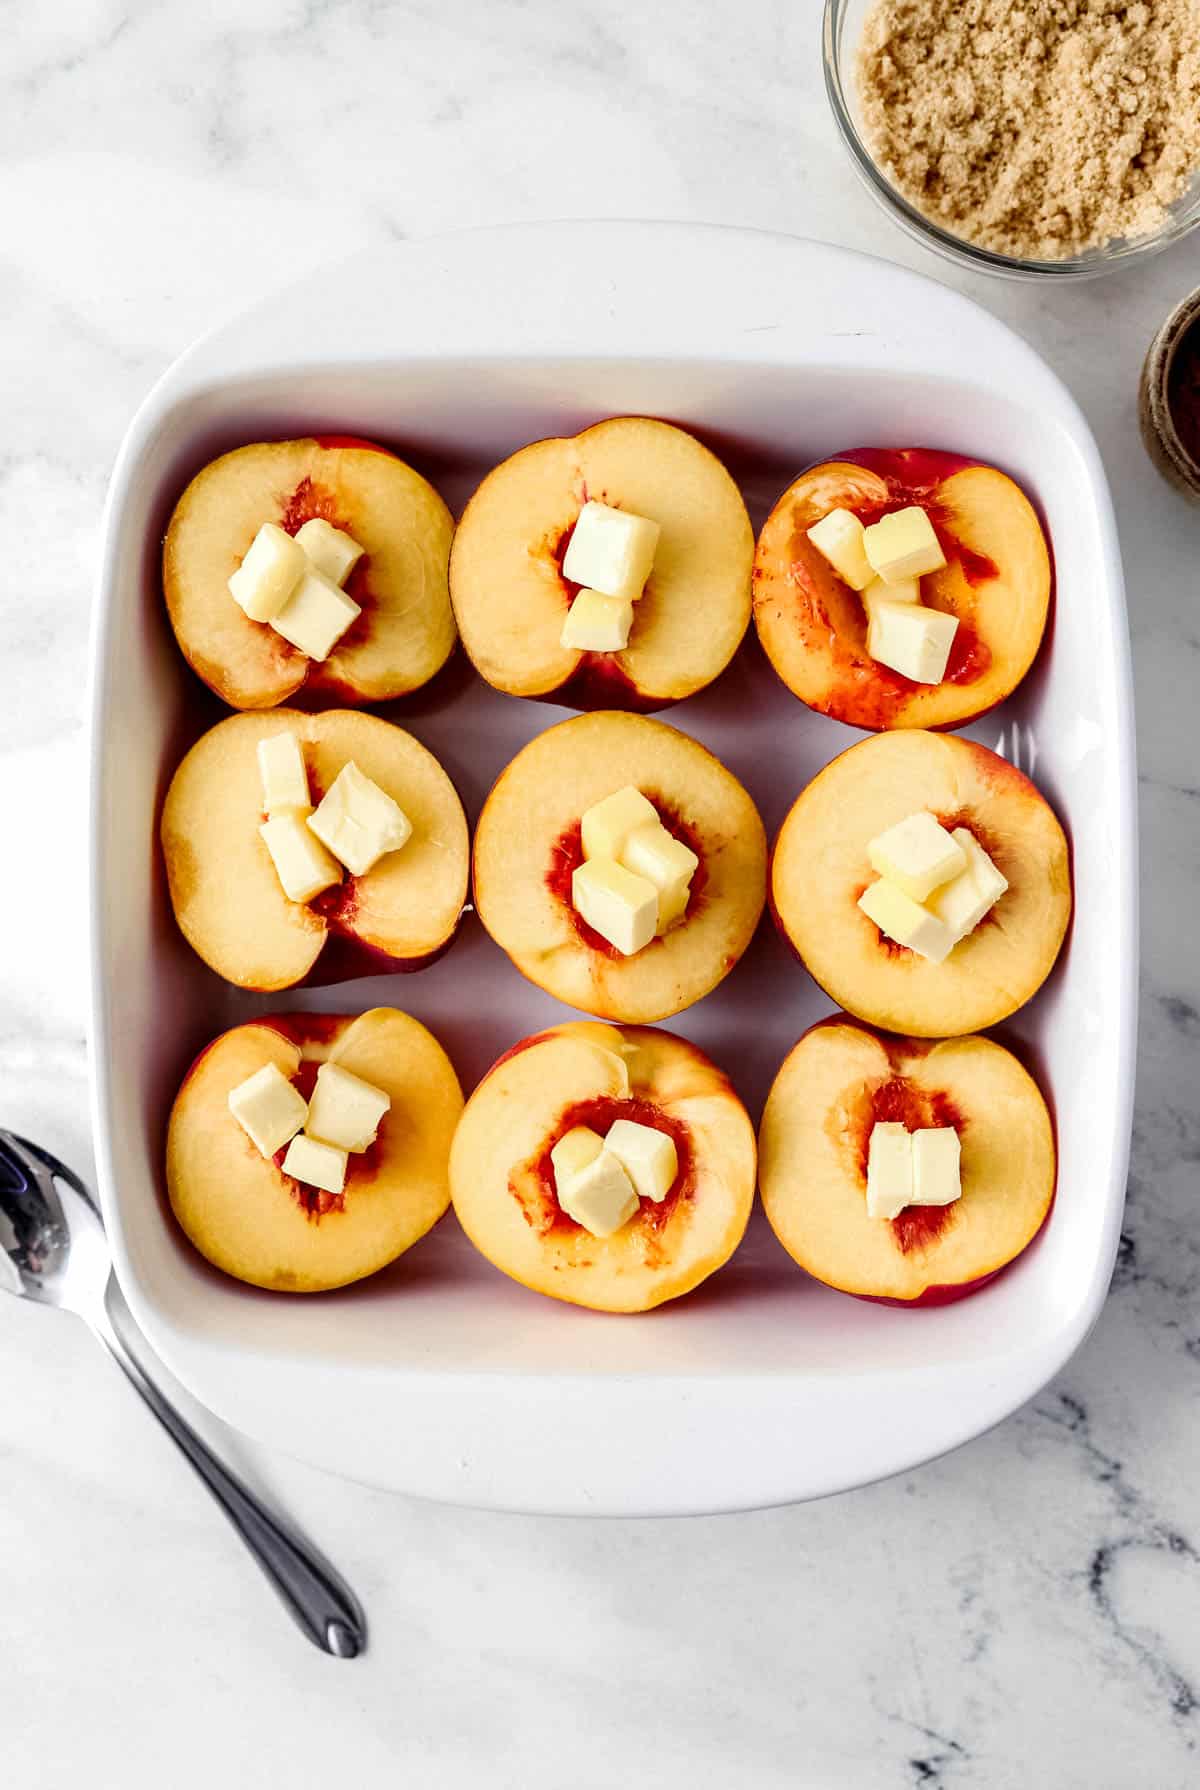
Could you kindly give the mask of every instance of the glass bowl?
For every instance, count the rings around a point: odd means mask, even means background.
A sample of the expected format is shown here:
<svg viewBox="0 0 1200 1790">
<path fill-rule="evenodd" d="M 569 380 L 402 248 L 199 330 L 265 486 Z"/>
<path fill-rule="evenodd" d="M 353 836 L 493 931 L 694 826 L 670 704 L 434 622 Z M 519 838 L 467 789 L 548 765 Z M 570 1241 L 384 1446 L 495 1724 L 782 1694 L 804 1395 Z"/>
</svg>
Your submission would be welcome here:
<svg viewBox="0 0 1200 1790">
<path fill-rule="evenodd" d="M 873 0 L 825 0 L 822 47 L 826 90 L 840 134 L 863 183 L 888 215 L 914 239 L 960 266 L 1016 279 L 1081 280 L 1148 258 L 1185 236 L 1200 222 L 1200 171 L 1172 206 L 1159 230 L 1139 237 L 1116 239 L 1077 255 L 1055 260 L 1024 259 L 990 250 L 951 233 L 923 214 L 894 187 L 875 161 L 862 127 L 854 63 L 864 21 Z"/>
<path fill-rule="evenodd" d="M 1200 287 L 1175 307 L 1151 342 L 1143 367 L 1139 391 L 1139 421 L 1143 439 L 1154 464 L 1166 479 L 1194 503 L 1200 503 L 1200 460 L 1195 459 L 1178 430 L 1169 396 L 1174 358 L 1187 337 L 1200 330 Z"/>
</svg>

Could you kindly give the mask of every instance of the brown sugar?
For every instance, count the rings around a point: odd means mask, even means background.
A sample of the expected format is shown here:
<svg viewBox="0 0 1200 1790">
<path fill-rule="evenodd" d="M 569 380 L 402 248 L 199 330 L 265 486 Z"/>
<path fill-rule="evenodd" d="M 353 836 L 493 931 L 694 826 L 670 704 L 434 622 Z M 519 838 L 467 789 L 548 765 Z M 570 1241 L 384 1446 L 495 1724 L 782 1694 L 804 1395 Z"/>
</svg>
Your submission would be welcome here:
<svg viewBox="0 0 1200 1790">
<path fill-rule="evenodd" d="M 884 174 L 917 209 L 950 233 L 1007 256 L 1050 260 L 1069 257 L 1113 239 L 1141 236 L 1157 228 L 1200 166 L 1200 0 L 1023 0 L 877 0 L 865 21 L 856 72 L 866 139 Z"/>
</svg>

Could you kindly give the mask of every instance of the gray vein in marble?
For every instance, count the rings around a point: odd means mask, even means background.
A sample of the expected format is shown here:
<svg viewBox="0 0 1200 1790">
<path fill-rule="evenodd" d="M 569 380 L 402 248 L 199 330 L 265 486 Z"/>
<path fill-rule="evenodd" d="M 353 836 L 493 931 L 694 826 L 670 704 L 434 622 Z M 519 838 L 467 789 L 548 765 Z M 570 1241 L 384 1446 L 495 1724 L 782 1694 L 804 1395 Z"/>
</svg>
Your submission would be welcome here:
<svg viewBox="0 0 1200 1790">
<path fill-rule="evenodd" d="M 109 28 L 93 39 L 74 45 L 68 52 L 56 57 L 51 57 L 17 74 L 11 84 L 17 91 L 40 98 L 48 86 L 56 80 L 83 72 L 90 76 L 96 63 L 130 31 L 133 21 L 130 14 L 119 14 Z"/>
<path fill-rule="evenodd" d="M 1125 1647 L 1167 1700 L 1172 1718 L 1186 1724 L 1198 1709 L 1197 1689 L 1188 1676 L 1171 1660 L 1159 1635 L 1135 1628 L 1124 1620 L 1114 1580 L 1121 1558 L 1134 1550 L 1162 1551 L 1192 1567 L 1200 1565 L 1200 1555 L 1185 1534 L 1162 1518 L 1131 1479 L 1125 1461 L 1100 1446 L 1093 1436 L 1087 1408 L 1080 1398 L 1061 1386 L 1037 1400 L 1034 1408 L 1039 1419 L 1067 1434 L 1091 1478 L 1106 1490 L 1121 1529 L 1096 1545 L 1086 1568 L 1086 1585 L 1096 1612 L 1114 1639 Z M 1189 1730 L 1185 1736 L 1188 1750 L 1196 1748 L 1196 1735 Z"/>
<path fill-rule="evenodd" d="M 970 1753 L 960 1742 L 931 1728 L 922 1728 L 918 1731 L 929 1746 L 920 1753 L 912 1756 L 906 1761 L 913 1786 L 928 1786 L 932 1790 L 941 1790 L 952 1781 L 952 1768 L 970 1760 Z"/>
</svg>

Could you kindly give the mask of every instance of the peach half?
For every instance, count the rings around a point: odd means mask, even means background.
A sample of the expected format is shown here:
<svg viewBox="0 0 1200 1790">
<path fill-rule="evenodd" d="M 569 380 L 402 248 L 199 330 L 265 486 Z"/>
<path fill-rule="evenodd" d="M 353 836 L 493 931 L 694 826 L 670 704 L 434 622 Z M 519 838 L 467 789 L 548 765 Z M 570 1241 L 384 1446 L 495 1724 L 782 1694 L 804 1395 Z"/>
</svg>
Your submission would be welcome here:
<svg viewBox="0 0 1200 1790">
<path fill-rule="evenodd" d="M 388 450 L 347 436 L 254 443 L 226 453 L 203 468 L 184 490 L 171 517 L 163 547 L 163 583 L 168 613 L 182 652 L 195 672 L 232 708 L 266 709 L 301 695 L 306 704 L 380 702 L 414 691 L 434 676 L 452 652 L 456 637 L 446 578 L 453 523 L 448 507 L 427 480 Z M 309 658 L 268 625 L 246 617 L 227 585 L 263 523 L 275 523 L 293 535 L 312 518 L 320 518 L 351 535 L 365 551 L 344 588 L 362 611 L 323 663 Z"/>
<path fill-rule="evenodd" d="M 846 1293 L 906 1305 L 946 1303 L 979 1289 L 1026 1248 L 1047 1218 L 1056 1185 L 1056 1150 L 1051 1119 L 1039 1087 L 1011 1053 L 991 1040 L 974 1035 L 937 1042 L 879 1035 L 838 1014 L 813 1026 L 788 1053 L 768 1096 L 759 1133 L 759 1184 L 768 1220 L 789 1254 L 815 1278 Z M 870 1133 L 878 1122 L 901 1122 L 909 1129 L 953 1126 L 960 1139 L 962 1195 L 949 1206 L 908 1206 L 892 1221 L 867 1216 L 866 1169 Z"/>
<path fill-rule="evenodd" d="M 631 416 L 599 422 L 576 437 L 544 439 L 520 450 L 487 475 L 468 503 L 457 528 L 450 564 L 450 591 L 463 645 L 482 677 L 502 692 L 584 708 L 655 709 L 689 696 L 715 680 L 732 658 L 749 625 L 753 532 L 740 491 L 720 460 L 685 430 L 651 418 Z M 588 499 L 659 522 L 661 530 L 653 570 L 634 611 L 633 627 L 626 650 L 609 653 L 582 652 L 560 645 L 563 621 L 578 589 L 563 576 L 562 561 L 575 524 Z"/>
<path fill-rule="evenodd" d="M 455 1135 L 449 1171 L 456 1215 L 470 1239 L 489 1261 L 527 1288 L 564 1301 L 610 1312 L 644 1312 L 692 1290 L 730 1258 L 745 1231 L 753 1201 L 756 1159 L 753 1126 L 725 1075 L 696 1047 L 672 1034 L 634 1026 L 623 1030 L 593 1022 L 569 1022 L 524 1040 L 500 1058 L 472 1094 Z M 569 1129 L 584 1124 L 602 1133 L 622 1117 L 667 1131 L 675 1142 L 679 1173 L 663 1201 L 644 1200 L 620 1231 L 596 1238 L 566 1215 L 557 1202 L 550 1150 Z"/>
<path fill-rule="evenodd" d="M 421 1023 L 398 1010 L 380 1007 L 356 1017 L 298 1014 L 274 1016 L 238 1026 L 215 1039 L 192 1064 L 178 1093 L 169 1121 L 166 1157 L 167 1190 L 174 1214 L 193 1245 L 218 1269 L 252 1285 L 288 1292 L 316 1292 L 345 1285 L 387 1266 L 429 1231 L 449 1205 L 448 1154 L 464 1101 L 455 1072 L 441 1045 Z M 364 1153 L 350 1155 L 343 1193 L 325 1194 L 282 1173 L 283 1150 L 274 1158 L 263 1157 L 228 1110 L 229 1093 L 266 1064 L 272 1064 L 308 1098 L 323 1062 L 333 1062 L 382 1090 L 392 1099 L 374 1142 Z"/>
<path fill-rule="evenodd" d="M 860 1018 L 893 1031 L 938 1038 L 977 1031 L 998 1022 L 1030 999 L 1051 971 L 1067 931 L 1072 901 L 1068 844 L 1061 825 L 1044 797 L 1022 773 L 985 746 L 947 734 L 910 731 L 883 734 L 861 741 L 830 762 L 805 788 L 787 815 L 774 846 L 770 897 L 777 924 L 812 975 L 838 1005 Z M 921 808 L 930 810 L 946 829 L 967 828 L 1010 885 L 990 913 L 937 964 L 888 939 L 856 904 L 876 874 L 867 858 L 869 842 Z"/>
<path fill-rule="evenodd" d="M 481 922 L 524 976 L 566 1004 L 604 1018 L 643 1023 L 676 1014 L 714 988 L 737 963 L 754 933 L 765 900 L 766 846 L 763 825 L 753 802 L 738 780 L 705 747 L 661 721 L 626 713 L 600 712 L 564 721 L 534 738 L 507 767 L 490 792 L 477 825 L 474 849 L 474 895 Z M 627 784 L 637 787 L 654 804 L 667 828 L 700 858 L 684 918 L 635 954 L 625 957 L 586 924 L 571 902 L 572 873 L 582 860 L 581 823 L 584 811 Z"/>
<path fill-rule="evenodd" d="M 803 472 L 780 498 L 759 535 L 754 568 L 754 617 L 761 643 L 783 682 L 810 707 L 845 723 L 871 730 L 958 727 L 1007 698 L 1029 669 L 1044 635 L 1051 588 L 1051 562 L 1047 542 L 1033 506 L 1013 480 L 995 468 L 934 450 L 863 450 L 846 453 Z M 835 508 L 848 509 L 866 525 L 912 504 L 927 511 L 948 563 L 921 581 L 922 602 L 959 618 L 945 677 L 939 685 L 918 684 L 872 659 L 866 649 L 867 620 L 861 596 L 842 581 L 807 536 L 806 530 Z"/>
<path fill-rule="evenodd" d="M 453 784 L 437 760 L 413 735 L 377 717 L 345 709 L 309 714 L 286 708 L 229 717 L 204 734 L 183 758 L 170 785 L 162 813 L 161 837 L 171 902 L 180 928 L 197 953 L 219 974 L 239 986 L 265 991 L 386 971 L 420 968 L 449 944 L 458 928 L 467 894 L 469 841 L 466 818 Z M 264 817 L 257 749 L 259 741 L 287 731 L 296 736 L 305 761 L 314 806 L 350 760 L 402 807 L 414 830 L 404 848 L 387 854 L 362 876 L 349 875 L 306 905 L 287 899 L 258 828 Z"/>
</svg>

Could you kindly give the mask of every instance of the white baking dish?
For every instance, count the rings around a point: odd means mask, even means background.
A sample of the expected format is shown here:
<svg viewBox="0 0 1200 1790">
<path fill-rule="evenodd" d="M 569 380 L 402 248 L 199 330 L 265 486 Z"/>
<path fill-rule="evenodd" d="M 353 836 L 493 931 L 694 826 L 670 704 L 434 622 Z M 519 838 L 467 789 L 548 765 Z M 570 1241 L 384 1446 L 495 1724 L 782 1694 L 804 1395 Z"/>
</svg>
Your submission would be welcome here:
<svg viewBox="0 0 1200 1790">
<path fill-rule="evenodd" d="M 92 908 L 96 1144 L 104 1203 L 124 1294 L 155 1348 L 204 1404 L 255 1437 L 353 1477 L 433 1497 L 547 1512 L 669 1513 L 729 1509 L 816 1496 L 909 1467 L 980 1433 L 1038 1391 L 1080 1344 L 1104 1300 L 1120 1228 L 1133 1081 L 1135 960 L 1135 784 L 1126 621 L 1112 512 L 1096 448 L 1072 398 L 1025 343 L 962 297 L 890 265 L 807 241 L 689 226 L 586 224 L 487 231 L 365 255 L 266 304 L 185 354 L 149 396 L 121 449 L 108 507 L 94 644 Z M 156 850 L 156 812 L 174 763 L 217 711 L 185 668 L 162 613 L 158 550 L 168 510 L 188 476 L 214 453 L 241 441 L 320 429 L 377 436 L 411 456 L 457 507 L 482 472 L 521 443 L 620 411 L 651 412 L 698 428 L 740 476 L 756 519 L 803 464 L 855 443 L 938 445 L 998 462 L 1035 494 L 1051 531 L 1058 573 L 1055 622 L 1039 663 L 1015 698 L 971 731 L 1030 770 L 1071 831 L 1078 899 L 1071 941 L 1049 985 L 1005 1030 L 1033 1060 L 1056 1110 L 1061 1156 L 1058 1199 L 1045 1233 L 1011 1271 L 977 1296 L 941 1309 L 903 1312 L 842 1297 L 807 1280 L 757 1217 L 736 1259 L 692 1298 L 641 1318 L 611 1318 L 552 1303 L 512 1285 L 468 1247 L 451 1217 L 394 1268 L 348 1292 L 302 1299 L 259 1293 L 216 1275 L 189 1248 L 165 1212 L 160 1159 L 169 1100 L 193 1051 L 220 1028 L 274 1005 L 354 1010 L 385 1000 L 412 1010 L 443 1037 L 468 1087 L 503 1047 L 565 1012 L 523 981 L 470 917 L 459 944 L 429 971 L 263 1001 L 227 988 L 193 956 L 173 927 Z M 780 686 L 752 640 L 720 684 L 667 715 L 713 747 L 747 783 L 773 831 L 806 778 L 858 735 L 805 709 Z M 719 990 L 674 1023 L 729 1069 L 754 1114 L 787 1047 L 829 1004 L 765 926 L 745 961 Z M 562 712 L 494 694 L 462 665 L 395 713 L 444 759 L 474 819 L 489 781 L 521 744 Z"/>
</svg>

